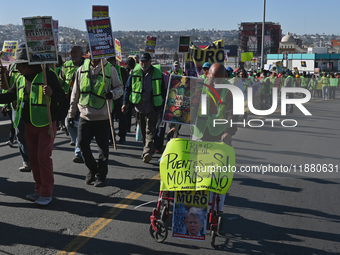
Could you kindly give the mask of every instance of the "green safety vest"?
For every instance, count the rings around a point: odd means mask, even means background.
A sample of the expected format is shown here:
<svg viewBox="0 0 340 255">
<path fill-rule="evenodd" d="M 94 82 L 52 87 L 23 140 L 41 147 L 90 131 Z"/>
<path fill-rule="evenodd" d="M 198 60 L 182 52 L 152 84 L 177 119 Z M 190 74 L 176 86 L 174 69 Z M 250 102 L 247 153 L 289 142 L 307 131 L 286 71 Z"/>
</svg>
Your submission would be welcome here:
<svg viewBox="0 0 340 255">
<path fill-rule="evenodd" d="M 182 77 L 182 70 L 183 69 L 179 68 L 178 73 L 175 75 L 181 75 Z M 173 74 L 174 72 L 174 70 L 170 70 L 169 75 Z"/>
<path fill-rule="evenodd" d="M 308 83 L 307 85 L 307 79 L 303 76 L 299 77 L 301 78 L 301 87 L 307 87 Z"/>
<path fill-rule="evenodd" d="M 16 80 L 18 76 L 20 76 L 21 75 L 17 69 L 16 70 L 16 65 L 13 70 L 11 72 L 9 82 L 9 88 L 11 88 Z M 3 88 L 2 93 L 3 94 L 7 93 L 8 90 L 4 90 Z M 0 107 L 3 107 L 7 105 L 8 104 L 0 104 Z"/>
<path fill-rule="evenodd" d="M 43 74 L 41 71 L 40 73 L 36 75 L 32 82 L 31 86 L 30 97 L 30 120 L 32 124 L 36 127 L 43 127 L 49 125 L 48 112 L 46 106 L 46 97 L 43 92 L 43 87 L 44 83 Z M 17 105 L 15 119 L 13 123 L 15 129 L 18 125 L 21 117 L 22 106 L 24 97 L 24 92 L 26 85 L 26 81 L 25 77 L 21 75 L 17 81 Z"/>
<path fill-rule="evenodd" d="M 289 76 L 287 76 L 284 82 L 284 87 L 288 86 L 287 85 L 287 83 L 288 79 L 292 79 L 292 82 L 293 82 L 293 78 L 290 74 Z M 291 86 L 293 86 L 293 83 L 292 84 L 291 82 Z"/>
<path fill-rule="evenodd" d="M 143 73 L 141 68 L 139 65 L 134 68 L 132 76 L 132 92 L 129 98 L 130 102 L 134 104 L 138 104 L 140 102 L 142 94 L 143 82 Z M 161 87 L 163 78 L 161 70 L 158 67 L 154 66 L 154 69 L 152 79 L 153 101 L 155 106 L 162 106 Z"/>
<path fill-rule="evenodd" d="M 76 71 L 77 71 L 79 67 L 74 65 L 72 60 L 68 60 L 70 61 L 65 62 L 63 66 L 64 73 L 65 77 L 64 86 L 63 84 L 63 89 L 66 95 L 67 93 L 68 95 L 72 80 L 73 76 Z"/>
<path fill-rule="evenodd" d="M 111 64 L 107 63 L 104 68 L 105 74 L 105 79 L 103 79 L 102 69 L 97 78 L 96 83 L 93 87 L 91 83 L 90 70 L 90 60 L 86 59 L 82 67 L 81 74 L 80 89 L 80 93 L 79 104 L 83 106 L 89 105 L 91 107 L 95 109 L 101 109 L 105 104 L 105 100 L 104 96 L 105 92 L 105 82 L 110 85 L 111 73 Z"/>
<path fill-rule="evenodd" d="M 335 87 L 339 85 L 338 84 L 339 79 L 337 78 L 330 78 L 329 81 L 330 81 L 330 85 L 331 87 Z"/>
<path fill-rule="evenodd" d="M 322 77 L 321 79 L 322 87 L 328 87 L 329 85 L 329 78 L 325 77 Z"/>
<path fill-rule="evenodd" d="M 222 94 L 221 92 L 220 96 L 222 103 L 222 105 L 220 105 L 219 101 L 215 101 L 217 102 L 217 114 L 209 114 L 210 104 L 210 99 L 211 98 L 207 97 L 207 115 L 201 115 L 201 110 L 199 110 L 197 121 L 195 126 L 191 126 L 191 132 L 195 137 L 199 139 L 202 138 L 206 130 L 207 127 L 209 131 L 209 132 L 212 136 L 216 136 L 221 134 L 224 130 L 225 129 L 225 125 L 216 125 L 214 128 L 213 125 L 214 119 L 226 119 L 226 106 L 225 104 L 226 100 L 226 96 L 229 91 L 228 89 L 222 89 Z M 225 81 L 225 84 L 231 84 L 227 81 Z M 212 93 L 209 88 L 204 88 L 207 90 L 211 92 Z M 203 94 L 206 94 L 206 91 L 202 91 Z"/>
<path fill-rule="evenodd" d="M 116 68 L 119 78 L 122 84 L 123 84 L 122 74 L 121 73 L 121 69 L 122 67 L 116 64 L 115 68 Z"/>
</svg>

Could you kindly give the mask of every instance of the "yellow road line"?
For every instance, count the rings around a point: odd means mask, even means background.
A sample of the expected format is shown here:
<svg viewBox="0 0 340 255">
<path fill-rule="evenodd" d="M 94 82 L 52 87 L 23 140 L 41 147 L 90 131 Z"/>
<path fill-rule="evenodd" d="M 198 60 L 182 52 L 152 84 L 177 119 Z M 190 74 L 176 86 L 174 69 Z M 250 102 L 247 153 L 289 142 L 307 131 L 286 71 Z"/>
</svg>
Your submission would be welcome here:
<svg viewBox="0 0 340 255">
<path fill-rule="evenodd" d="M 116 217 L 135 200 L 139 198 L 142 194 L 148 190 L 157 183 L 154 181 L 161 179 L 159 174 L 155 176 L 145 184 L 134 191 L 127 196 L 123 199 L 100 218 L 92 224 L 84 231 L 76 237 L 68 244 L 63 248 L 63 250 L 58 252 L 57 255 L 66 254 L 73 255 L 93 237 Z"/>
</svg>

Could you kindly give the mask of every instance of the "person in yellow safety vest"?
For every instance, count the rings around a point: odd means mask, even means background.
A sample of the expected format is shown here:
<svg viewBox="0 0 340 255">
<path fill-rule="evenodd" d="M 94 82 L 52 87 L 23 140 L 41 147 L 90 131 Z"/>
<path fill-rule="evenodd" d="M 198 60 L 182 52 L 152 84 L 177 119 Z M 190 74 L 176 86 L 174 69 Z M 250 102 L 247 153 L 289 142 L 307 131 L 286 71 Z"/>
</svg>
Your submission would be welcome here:
<svg viewBox="0 0 340 255">
<path fill-rule="evenodd" d="M 109 141 L 110 124 L 109 119 L 109 115 L 112 110 L 112 100 L 118 99 L 123 94 L 123 85 L 119 79 L 116 69 L 104 59 L 91 59 L 85 60 L 83 65 L 76 71 L 73 89 L 71 94 L 70 107 L 68 114 L 70 126 L 75 126 L 75 114 L 79 108 L 80 116 L 78 126 L 78 143 L 86 166 L 89 170 L 85 179 L 85 183 L 90 186 L 95 180 L 94 187 L 105 187 L 105 182 L 108 171 Z M 98 163 L 95 159 L 92 153 L 90 145 L 94 136 L 99 150 Z M 101 69 L 103 65 L 104 70 Z M 97 175 L 97 181 L 95 179 Z"/>
<path fill-rule="evenodd" d="M 338 87 L 339 80 L 336 76 L 335 74 L 331 74 L 331 78 L 328 80 L 330 80 L 329 89 L 329 99 L 335 99 L 335 92 L 337 85 Z"/>
<path fill-rule="evenodd" d="M 120 137 L 119 144 L 124 144 L 126 140 L 127 126 L 127 116 L 121 112 L 121 109 L 123 101 L 123 92 L 121 97 L 113 101 L 114 106 L 113 107 L 112 116 L 114 116 L 114 118 L 120 120 L 118 121 L 119 129 L 118 136 Z M 111 57 L 106 60 L 110 63 L 115 67 L 118 74 L 120 80 L 124 87 L 125 87 L 126 82 L 128 77 L 127 71 L 122 67 L 118 64 L 115 57 Z"/>
<path fill-rule="evenodd" d="M 44 84 L 44 75 L 42 71 L 41 65 L 29 65 L 27 55 L 25 44 L 21 44 L 16 51 L 15 64 L 20 74 L 10 89 L 4 94 L 0 95 L 0 103 L 9 103 L 17 100 L 17 108 L 14 124 L 15 128 L 19 124 L 21 117 L 25 123 L 25 136 L 29 154 L 29 159 L 35 183 L 35 193 L 27 195 L 26 198 L 40 205 L 48 205 L 52 200 L 52 194 L 54 185 L 53 164 L 51 157 L 53 149 L 54 140 L 57 129 L 56 123 L 59 115 L 59 105 L 66 103 L 67 99 L 60 85 L 56 74 L 50 69 L 46 69 L 47 84 Z M 53 131 L 49 127 L 49 115 L 48 115 L 46 98 L 48 98 L 49 102 Z"/>
<path fill-rule="evenodd" d="M 308 77 L 305 71 L 304 70 L 301 76 L 300 75 L 300 80 L 301 82 L 300 83 L 302 88 L 307 88 L 308 83 L 309 81 L 308 82 Z"/>
<path fill-rule="evenodd" d="M 19 171 L 24 172 L 31 172 L 31 168 L 29 163 L 29 159 L 28 150 L 25 139 L 25 122 L 21 118 L 19 122 L 19 123 L 15 129 L 15 133 L 17 137 L 17 139 L 19 150 L 21 156 L 23 161 L 23 166 L 19 167 Z M 11 87 L 14 83 L 20 74 L 16 67 L 16 64 L 11 64 L 8 69 L 9 69 L 9 86 Z M 14 129 L 14 125 L 13 120 L 15 119 L 16 111 L 16 102 L 14 101 L 11 105 L 12 107 L 11 124 Z M 3 87 L 5 82 L 3 81 L 1 75 L 0 78 L 0 85 L 2 89 Z M 8 89 L 9 88 L 6 88 L 6 93 Z"/>
<path fill-rule="evenodd" d="M 5 145 L 9 145 L 12 149 L 14 147 L 15 131 L 14 126 L 13 128 L 12 109 L 11 104 L 1 104 L 0 107 L 2 107 L 1 112 L 5 118 L 7 115 L 11 122 L 9 136 L 8 140 Z M 5 81 L 1 82 L 1 90 L 2 88 L 1 94 L 5 94 L 9 88 L 13 85 L 14 81 L 14 79 L 18 77 L 18 72 L 15 67 L 12 63 L 9 67 L 10 72 L 9 77 L 10 77 L 9 81 L 7 78 L 7 84 Z M 0 51 L 0 60 L 1 58 L 3 53 L 4 52 Z"/>
<path fill-rule="evenodd" d="M 70 54 L 71 59 L 63 64 L 62 68 L 59 74 L 59 81 L 64 91 L 67 96 L 68 100 L 70 100 L 70 94 L 72 90 L 75 78 L 75 74 L 80 66 L 82 66 L 84 62 L 84 58 L 82 57 L 84 53 L 82 46 L 76 45 L 72 47 Z M 77 140 L 78 132 L 78 126 L 77 124 L 79 120 L 79 110 L 75 116 L 75 126 L 73 127 L 70 126 L 68 120 L 68 116 L 66 117 L 65 122 L 65 126 L 67 130 L 71 137 L 70 145 L 75 147 L 75 157 L 71 160 L 75 163 L 84 163 L 84 161 L 80 149 L 78 145 L 78 138 Z"/>
<path fill-rule="evenodd" d="M 135 59 L 131 57 L 129 57 L 126 61 L 126 70 L 128 74 L 128 76 L 131 75 L 136 64 Z M 126 114 L 127 120 L 127 132 L 131 132 L 131 122 L 133 109 L 133 105 L 131 104 L 129 104 L 129 106 L 128 110 Z M 136 125 L 137 127 L 137 124 Z"/>
<path fill-rule="evenodd" d="M 309 89 L 311 93 L 311 97 L 312 99 L 316 97 L 316 91 L 317 83 L 318 83 L 316 75 L 312 75 L 312 76 L 309 83 Z"/>
<path fill-rule="evenodd" d="M 329 96 L 329 89 L 328 91 L 329 85 L 329 78 L 327 78 L 327 74 L 324 72 L 322 77 L 320 81 L 320 82 L 322 85 L 322 94 L 323 100 L 328 100 Z"/>
<path fill-rule="evenodd" d="M 293 87 L 294 85 L 294 80 L 292 76 L 292 72 L 288 69 L 286 73 L 286 78 L 285 76 L 283 87 Z M 294 104 L 287 104 L 286 107 L 286 113 L 293 113 L 294 111 Z M 294 93 L 287 93 L 286 98 L 289 99 L 294 98 Z"/>
<path fill-rule="evenodd" d="M 126 112 L 130 103 L 131 103 L 135 106 L 137 123 L 138 123 L 141 130 L 143 142 L 143 162 L 149 163 L 155 151 L 154 140 L 154 135 L 157 130 L 156 126 L 160 112 L 164 107 L 164 103 L 166 96 L 166 89 L 165 84 L 161 70 L 156 66 L 151 66 L 151 55 L 148 53 L 143 53 L 140 58 L 140 62 L 134 69 L 127 82 L 123 98 L 123 105 L 121 109 L 124 114 Z"/>
<path fill-rule="evenodd" d="M 202 78 L 205 80 L 207 79 L 207 75 L 211 66 L 212 65 L 208 62 L 205 62 L 202 67 L 202 70 L 203 74 L 199 77 Z"/>
<path fill-rule="evenodd" d="M 192 140 L 198 141 L 219 142 L 223 142 L 229 145 L 233 144 L 232 143 L 232 138 L 235 134 L 237 130 L 237 126 L 235 124 L 231 125 L 231 123 L 236 123 L 238 120 L 238 116 L 233 115 L 233 98 L 231 92 L 227 89 L 216 89 L 221 98 L 222 104 L 215 105 L 212 98 L 208 96 L 207 105 L 207 115 L 203 115 L 199 113 L 197 120 L 196 125 L 191 127 Z M 226 74 L 226 70 L 224 66 L 218 63 L 215 63 L 210 67 L 208 75 L 208 85 L 214 88 L 215 84 L 219 84 L 228 83 L 225 78 Z M 228 120 L 227 124 L 223 125 L 214 125 L 214 120 L 218 115 L 218 119 Z M 220 195 L 221 200 L 217 209 L 222 214 L 225 197 L 225 195 Z M 210 193 L 210 203 L 212 196 Z"/>
<path fill-rule="evenodd" d="M 169 75 L 173 74 L 178 75 L 184 75 L 184 74 L 181 68 L 180 69 L 180 65 L 178 61 L 174 61 L 172 70 L 169 71 Z"/>
</svg>

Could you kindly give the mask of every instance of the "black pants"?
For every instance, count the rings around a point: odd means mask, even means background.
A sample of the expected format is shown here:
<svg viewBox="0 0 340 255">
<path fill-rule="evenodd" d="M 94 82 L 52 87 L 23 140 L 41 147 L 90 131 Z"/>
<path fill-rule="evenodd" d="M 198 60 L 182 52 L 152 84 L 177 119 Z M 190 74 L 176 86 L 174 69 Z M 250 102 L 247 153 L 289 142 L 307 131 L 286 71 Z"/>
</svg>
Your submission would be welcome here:
<svg viewBox="0 0 340 255">
<path fill-rule="evenodd" d="M 79 119 L 78 134 L 78 144 L 84 159 L 85 164 L 87 167 L 93 174 L 98 173 L 98 178 L 105 179 L 107 175 L 108 171 L 108 163 L 109 141 L 109 137 L 110 127 L 109 120 L 93 121 L 89 121 L 81 118 Z M 96 161 L 93 156 L 90 146 L 93 137 L 95 137 L 99 152 L 98 163 Z"/>
<path fill-rule="evenodd" d="M 162 151 L 164 143 L 164 139 L 166 127 L 166 125 L 165 125 L 162 127 L 160 126 L 162 122 L 162 117 L 163 113 L 161 110 L 158 114 L 158 119 L 156 127 L 156 133 L 154 139 L 154 145 L 156 150 Z"/>
<path fill-rule="evenodd" d="M 118 120 L 119 122 L 119 129 L 118 136 L 122 138 L 122 137 L 125 138 L 127 131 L 127 116 L 121 111 L 122 103 L 122 97 L 118 99 L 113 101 L 114 103 L 114 107 L 113 114 L 114 118 Z"/>
</svg>

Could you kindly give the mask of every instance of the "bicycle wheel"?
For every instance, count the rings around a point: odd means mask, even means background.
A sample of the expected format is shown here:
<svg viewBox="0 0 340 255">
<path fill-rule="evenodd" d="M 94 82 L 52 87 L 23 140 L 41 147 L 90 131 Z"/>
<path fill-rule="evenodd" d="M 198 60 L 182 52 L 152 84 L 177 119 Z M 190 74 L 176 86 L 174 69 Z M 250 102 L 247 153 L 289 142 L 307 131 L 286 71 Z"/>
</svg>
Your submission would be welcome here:
<svg viewBox="0 0 340 255">
<path fill-rule="evenodd" d="M 157 220 L 155 223 L 155 224 L 157 231 L 154 231 L 154 230 L 151 223 L 149 227 L 149 229 L 150 235 L 154 238 L 156 242 L 160 243 L 164 241 L 167 237 L 168 233 L 168 229 L 166 227 L 164 222 L 160 220 Z"/>
</svg>

